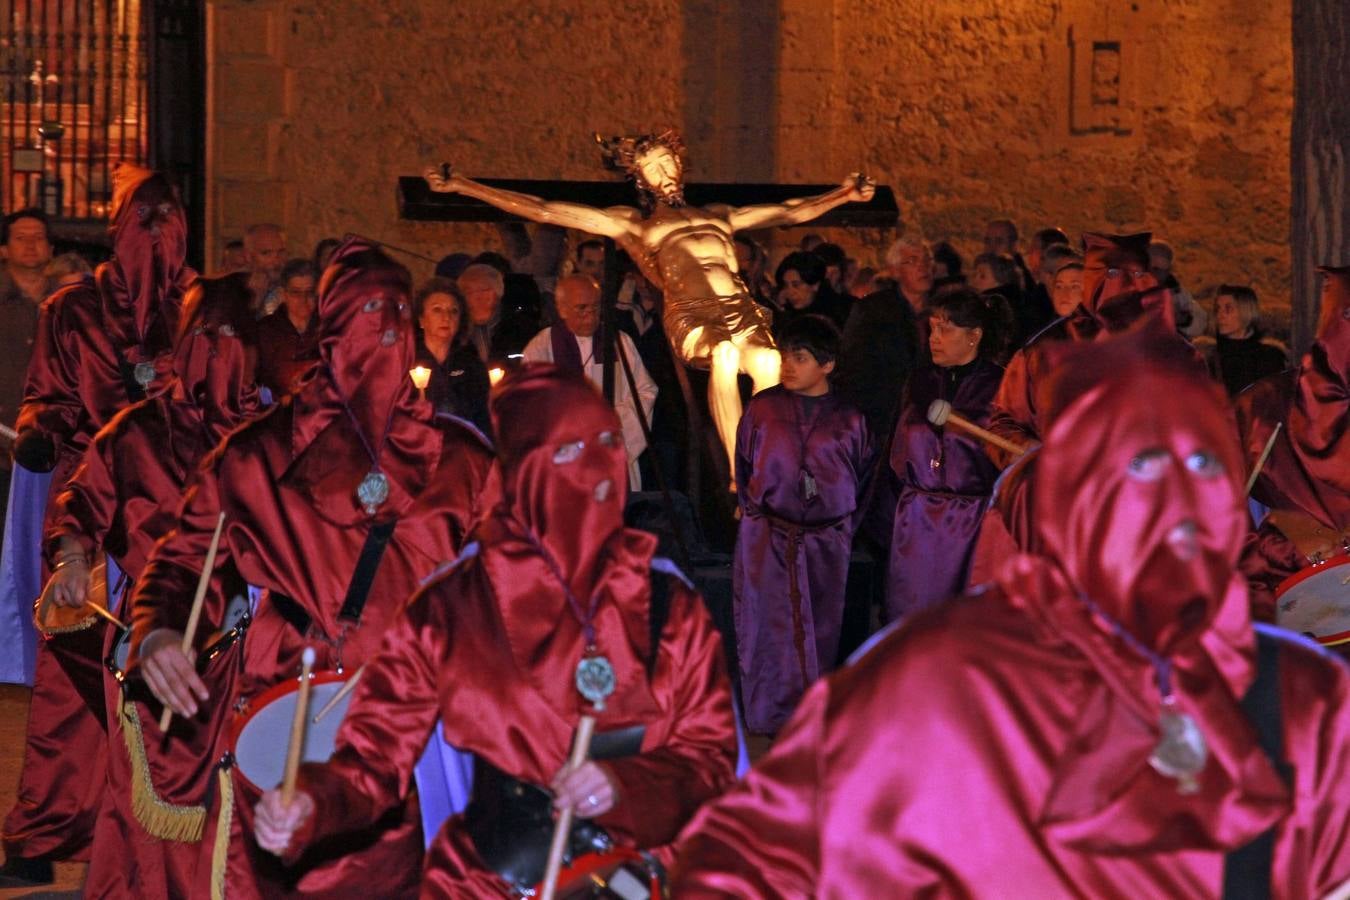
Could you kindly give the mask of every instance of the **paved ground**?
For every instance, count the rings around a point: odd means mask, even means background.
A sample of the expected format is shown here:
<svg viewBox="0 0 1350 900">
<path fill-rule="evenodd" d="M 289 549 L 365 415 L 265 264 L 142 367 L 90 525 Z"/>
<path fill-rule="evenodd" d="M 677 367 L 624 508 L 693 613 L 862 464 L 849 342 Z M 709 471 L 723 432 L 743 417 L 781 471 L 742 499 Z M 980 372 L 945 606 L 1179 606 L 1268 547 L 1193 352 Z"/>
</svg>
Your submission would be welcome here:
<svg viewBox="0 0 1350 900">
<path fill-rule="evenodd" d="M 0 685 L 0 817 L 8 812 L 14 801 L 22 762 L 28 703 L 28 689 L 12 685 Z M 24 898 L 30 900 L 46 898 L 79 898 L 85 870 L 84 864 L 57 864 L 55 884 L 41 888 L 0 890 L 0 898 Z"/>
</svg>

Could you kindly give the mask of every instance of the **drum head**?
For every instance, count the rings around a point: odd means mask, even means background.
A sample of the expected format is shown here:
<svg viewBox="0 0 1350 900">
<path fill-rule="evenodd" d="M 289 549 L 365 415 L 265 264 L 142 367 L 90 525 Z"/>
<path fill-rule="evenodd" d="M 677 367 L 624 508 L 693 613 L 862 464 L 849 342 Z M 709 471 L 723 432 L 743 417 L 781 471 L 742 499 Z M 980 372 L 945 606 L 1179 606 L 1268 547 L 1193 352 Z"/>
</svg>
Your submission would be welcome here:
<svg viewBox="0 0 1350 900">
<path fill-rule="evenodd" d="M 1277 587 L 1275 593 L 1277 604 L 1277 624 L 1289 630 L 1312 636 L 1321 644 L 1329 646 L 1350 642 L 1350 556 L 1339 556 L 1299 572 L 1287 579 Z"/>
<path fill-rule="evenodd" d="M 298 681 L 290 681 L 261 695 L 237 730 L 233 750 L 236 766 L 243 777 L 260 791 L 278 787 L 283 778 L 293 718 L 298 697 Z M 350 694 L 342 700 L 317 723 L 312 720 L 339 691 L 345 682 L 345 676 L 328 673 L 314 676 L 311 687 L 302 762 L 325 762 L 335 750 L 335 738 L 351 699 Z"/>
</svg>

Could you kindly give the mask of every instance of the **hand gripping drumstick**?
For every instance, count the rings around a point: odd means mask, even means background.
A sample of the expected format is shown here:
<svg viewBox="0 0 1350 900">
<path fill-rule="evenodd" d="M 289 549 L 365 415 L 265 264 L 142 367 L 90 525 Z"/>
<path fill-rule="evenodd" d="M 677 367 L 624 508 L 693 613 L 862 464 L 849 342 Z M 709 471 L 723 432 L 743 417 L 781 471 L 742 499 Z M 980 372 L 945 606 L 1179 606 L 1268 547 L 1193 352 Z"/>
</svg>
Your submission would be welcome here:
<svg viewBox="0 0 1350 900">
<path fill-rule="evenodd" d="M 561 811 L 555 825 L 544 878 L 540 892 L 541 900 L 554 900 L 564 852 L 573 816 L 573 809 L 569 806 Z M 568 772 L 574 771 L 586 762 L 596 722 L 595 717 L 583 715 L 579 720 L 571 756 L 568 763 Z"/>
<path fill-rule="evenodd" d="M 185 656 L 191 652 L 206 592 L 212 575 L 225 518 L 224 512 L 221 511 L 199 579 L 193 603 L 183 637 L 181 650 Z M 159 723 L 160 732 L 166 733 L 172 717 L 172 709 L 165 705 Z"/>
<path fill-rule="evenodd" d="M 1012 442 L 970 422 L 953 411 L 950 403 L 937 398 L 928 408 L 927 419 L 932 425 L 940 427 L 949 424 L 957 427 L 984 441 L 1011 453 L 1020 455 L 1026 452 L 1026 447 Z"/>
<path fill-rule="evenodd" d="M 1259 475 L 1272 452 L 1273 448 L 1283 426 L 1283 422 L 1278 422 L 1275 427 L 1247 480 L 1244 492 L 1244 497 L 1249 497 Z"/>
<path fill-rule="evenodd" d="M 297 703 L 294 711 L 281 791 L 281 800 L 283 807 L 289 807 L 293 801 L 298 770 L 303 752 L 307 722 L 306 723 L 312 672 L 316 657 L 313 647 L 306 647 L 302 656 L 302 668 Z"/>
</svg>

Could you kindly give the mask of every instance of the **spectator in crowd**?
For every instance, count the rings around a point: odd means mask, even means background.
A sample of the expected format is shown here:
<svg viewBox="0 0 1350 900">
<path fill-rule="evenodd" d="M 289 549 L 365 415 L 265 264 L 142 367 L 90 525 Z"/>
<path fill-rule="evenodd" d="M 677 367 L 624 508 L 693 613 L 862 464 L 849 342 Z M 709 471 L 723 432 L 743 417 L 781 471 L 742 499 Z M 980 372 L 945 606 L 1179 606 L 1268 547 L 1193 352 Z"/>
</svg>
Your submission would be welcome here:
<svg viewBox="0 0 1350 900">
<path fill-rule="evenodd" d="M 933 282 L 933 258 L 926 243 L 919 239 L 906 237 L 895 242 L 886 254 L 887 267 L 894 280 L 889 286 L 855 303 L 843 332 L 842 349 L 833 386 L 840 398 L 863 413 L 873 434 L 886 435 L 893 429 L 901 390 L 909 373 L 918 360 L 920 337 L 916 317 L 925 304 Z M 888 510 L 885 528 L 889 535 L 890 523 Z"/>
<path fill-rule="evenodd" d="M 871 267 L 859 267 L 854 275 L 850 284 L 848 294 L 855 300 L 861 299 L 878 289 L 878 273 L 876 269 Z"/>
<path fill-rule="evenodd" d="M 843 296 L 845 292 L 844 274 L 848 261 L 847 255 L 839 245 L 832 243 L 826 242 L 820 244 L 812 251 L 821 259 L 825 266 L 824 279 L 836 296 Z"/>
<path fill-rule="evenodd" d="M 284 265 L 280 277 L 281 301 L 277 308 L 259 323 L 257 381 L 271 392 L 275 400 L 295 391 L 303 378 L 319 360 L 316 289 L 319 274 L 310 259 L 293 258 Z"/>
<path fill-rule="evenodd" d="M 468 253 L 457 252 L 443 256 L 435 265 L 434 276 L 457 280 L 472 261 L 472 257 Z"/>
<path fill-rule="evenodd" d="M 985 253 L 1004 254 L 1011 256 L 1017 252 L 1019 234 L 1015 224 L 1010 219 L 995 219 L 987 223 L 983 239 Z"/>
<path fill-rule="evenodd" d="M 337 248 L 342 244 L 338 238 L 326 237 L 316 243 L 313 253 L 313 263 L 315 270 L 321 277 Z"/>
<path fill-rule="evenodd" d="M 245 232 L 244 242 L 248 267 L 251 273 L 250 286 L 257 305 L 259 318 L 269 315 L 281 304 L 281 272 L 287 261 L 287 245 L 285 233 L 279 225 L 263 223 L 249 226 Z"/>
<path fill-rule="evenodd" d="M 934 244 L 931 251 L 933 259 L 933 278 L 944 283 L 964 283 L 966 279 L 963 271 L 964 263 L 960 254 L 950 242 L 943 241 Z"/>
<path fill-rule="evenodd" d="M 536 328 L 542 325 L 544 314 L 544 299 L 538 285 L 532 276 L 515 272 L 506 256 L 494 251 L 483 251 L 472 259 L 471 265 L 479 264 L 491 266 L 501 274 L 503 282 L 503 290 L 500 306 L 504 314 L 528 317 Z"/>
<path fill-rule="evenodd" d="M 782 308 L 774 317 L 774 331 L 780 331 L 801 316 L 812 314 L 826 315 L 839 326 L 846 320 L 847 308 L 844 302 L 834 293 L 825 277 L 825 264 L 815 253 L 797 251 L 787 255 L 778 266 L 775 276 Z"/>
<path fill-rule="evenodd" d="M 809 685 L 832 669 L 838 652 L 852 539 L 874 460 L 874 449 L 863 415 L 831 393 L 829 380 L 839 354 L 839 332 L 827 318 L 810 314 L 796 319 L 778 335 L 783 361 L 781 383 L 758 393 L 747 406 L 738 427 L 735 457 L 735 479 L 741 514 L 733 572 L 735 626 L 746 727 L 754 734 L 773 734 L 782 726 Z"/>
<path fill-rule="evenodd" d="M 431 373 L 425 395 L 439 413 L 451 414 L 471 422 L 485 434 L 490 433 L 487 402 L 490 384 L 486 366 L 468 340 L 468 316 L 464 297 L 456 283 L 448 278 L 434 277 L 423 284 L 414 295 L 414 317 L 418 324 L 417 364 L 427 367 Z"/>
<path fill-rule="evenodd" d="M 624 443 L 629 463 L 629 484 L 634 491 L 642 489 L 638 460 L 648 444 L 639 417 L 639 407 L 650 428 L 652 410 L 657 396 L 657 387 L 650 377 L 632 340 L 624 331 L 617 331 L 618 342 L 631 370 L 637 391 L 636 398 L 630 389 L 623 365 L 597 338 L 600 319 L 600 288 L 593 278 L 583 275 L 573 275 L 558 280 L 555 297 L 560 323 L 541 330 L 525 347 L 524 357 L 527 362 L 551 362 L 566 370 L 583 374 L 599 389 L 603 386 L 605 365 L 613 366 L 614 397 L 613 404 L 622 426 Z"/>
<path fill-rule="evenodd" d="M 1168 289 L 1171 293 L 1177 327 L 1182 334 L 1193 338 L 1205 333 L 1208 325 L 1208 314 L 1181 285 L 1173 272 L 1174 253 L 1172 247 L 1165 241 L 1153 240 L 1148 247 L 1149 269 L 1157 283 Z"/>
<path fill-rule="evenodd" d="M 733 236 L 734 247 L 740 276 L 751 296 L 757 303 L 775 311 L 779 309 L 775 299 L 774 285 L 769 278 L 767 270 L 767 255 L 762 246 L 745 232 L 736 232 Z"/>
<path fill-rule="evenodd" d="M 1070 243 L 1068 236 L 1061 229 L 1051 227 L 1039 230 L 1033 236 L 1026 257 L 1027 266 L 1036 278 L 1037 283 L 1043 284 L 1042 267 L 1045 252 L 1049 247 L 1056 246 L 1068 247 Z"/>
<path fill-rule="evenodd" d="M 1084 303 L 1084 265 L 1082 257 L 1076 255 L 1063 263 L 1053 276 L 1050 293 L 1055 315 L 1059 317 L 1067 316 Z"/>
<path fill-rule="evenodd" d="M 1010 255 L 982 253 L 975 258 L 971 282 L 971 287 L 983 294 L 998 294 L 1004 298 L 1014 315 L 1014 324 L 1011 334 L 1005 332 L 1000 336 L 1009 347 L 1016 348 L 1048 322 L 1049 317 L 1028 308 L 1025 296 L 1020 286 L 1021 276 L 1016 263 Z"/>
<path fill-rule="evenodd" d="M 818 233 L 808 233 L 804 235 L 799 243 L 799 250 L 802 252 L 812 252 L 819 246 L 824 243 L 824 239 Z"/>
<path fill-rule="evenodd" d="M 1055 271 L 1073 251 L 1064 232 L 1056 228 L 1047 228 L 1039 231 L 1033 236 L 1027 256 L 1027 267 L 1032 277 L 1027 290 L 1023 292 L 1022 301 L 1014 310 L 1018 327 L 1011 346 L 1016 347 L 1037 333 L 1056 317 L 1050 297 L 1050 285 Z"/>
<path fill-rule="evenodd" d="M 245 246 L 245 242 L 241 239 L 231 239 L 226 242 L 223 248 L 220 265 L 221 273 L 228 273 L 249 268 L 248 255 Z"/>
<path fill-rule="evenodd" d="M 580 242 L 576 248 L 574 265 L 576 272 L 586 275 L 598 282 L 603 281 L 604 271 L 604 246 L 602 241 L 598 239 L 588 239 Z"/>
<path fill-rule="evenodd" d="M 998 474 L 981 441 L 954 427 L 933 426 L 926 416 L 935 399 L 949 403 L 953 412 L 983 427 L 1004 371 L 1000 365 L 1014 321 L 1006 299 L 996 292 L 979 293 L 967 287 L 935 298 L 929 307 L 931 363 L 916 370 L 910 379 L 891 446 L 889 465 L 900 487 L 891 546 L 885 612 L 889 621 L 957 596 L 965 589 L 968 567 L 988 499 Z"/>
<path fill-rule="evenodd" d="M 45 271 L 52 252 L 47 218 L 40 209 L 22 209 L 0 220 L 0 424 L 13 428 L 22 401 L 25 379 L 38 325 L 38 307 L 55 285 Z M 12 468 L 11 456 L 7 441 L 0 452 L 0 538 L 3 534 L 5 510 L 4 500 L 8 497 Z"/>
<path fill-rule="evenodd" d="M 522 310 L 503 308 L 505 280 L 500 270 L 484 263 L 472 263 L 465 268 L 456 281 L 464 297 L 469 315 L 467 338 L 489 369 L 513 364 L 520 359 L 525 346 L 539 330 L 539 317 Z"/>
<path fill-rule="evenodd" d="M 1262 334 L 1258 326 L 1260 312 L 1258 297 L 1250 286 L 1220 285 L 1214 303 L 1216 335 L 1197 338 L 1194 343 L 1204 353 L 1210 373 L 1223 384 L 1229 396 L 1234 397 L 1249 385 L 1262 378 L 1283 371 L 1289 364 L 1287 349 L 1277 341 Z"/>
<path fill-rule="evenodd" d="M 72 284 L 78 283 L 86 277 L 92 276 L 93 270 L 89 263 L 77 252 L 68 252 L 53 257 L 47 266 L 45 272 L 52 285 L 52 290 Z"/>
</svg>

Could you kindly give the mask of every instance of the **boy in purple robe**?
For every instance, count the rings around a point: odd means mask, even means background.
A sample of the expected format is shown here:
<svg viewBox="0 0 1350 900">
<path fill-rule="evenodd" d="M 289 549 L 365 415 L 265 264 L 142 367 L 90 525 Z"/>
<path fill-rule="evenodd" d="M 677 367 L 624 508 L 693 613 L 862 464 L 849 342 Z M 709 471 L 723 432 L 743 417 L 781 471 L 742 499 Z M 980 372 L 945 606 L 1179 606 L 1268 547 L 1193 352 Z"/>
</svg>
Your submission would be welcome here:
<svg viewBox="0 0 1350 900">
<path fill-rule="evenodd" d="M 875 453 L 863 415 L 830 392 L 829 377 L 835 367 L 840 341 L 838 329 L 822 316 L 808 315 L 790 324 L 778 337 L 782 360 L 781 383 L 754 396 L 739 423 L 735 456 L 735 478 L 741 515 L 733 572 L 734 606 L 742 702 L 748 731 L 773 735 L 789 717 L 805 689 L 832 667 L 838 651 L 852 538 Z"/>
</svg>

